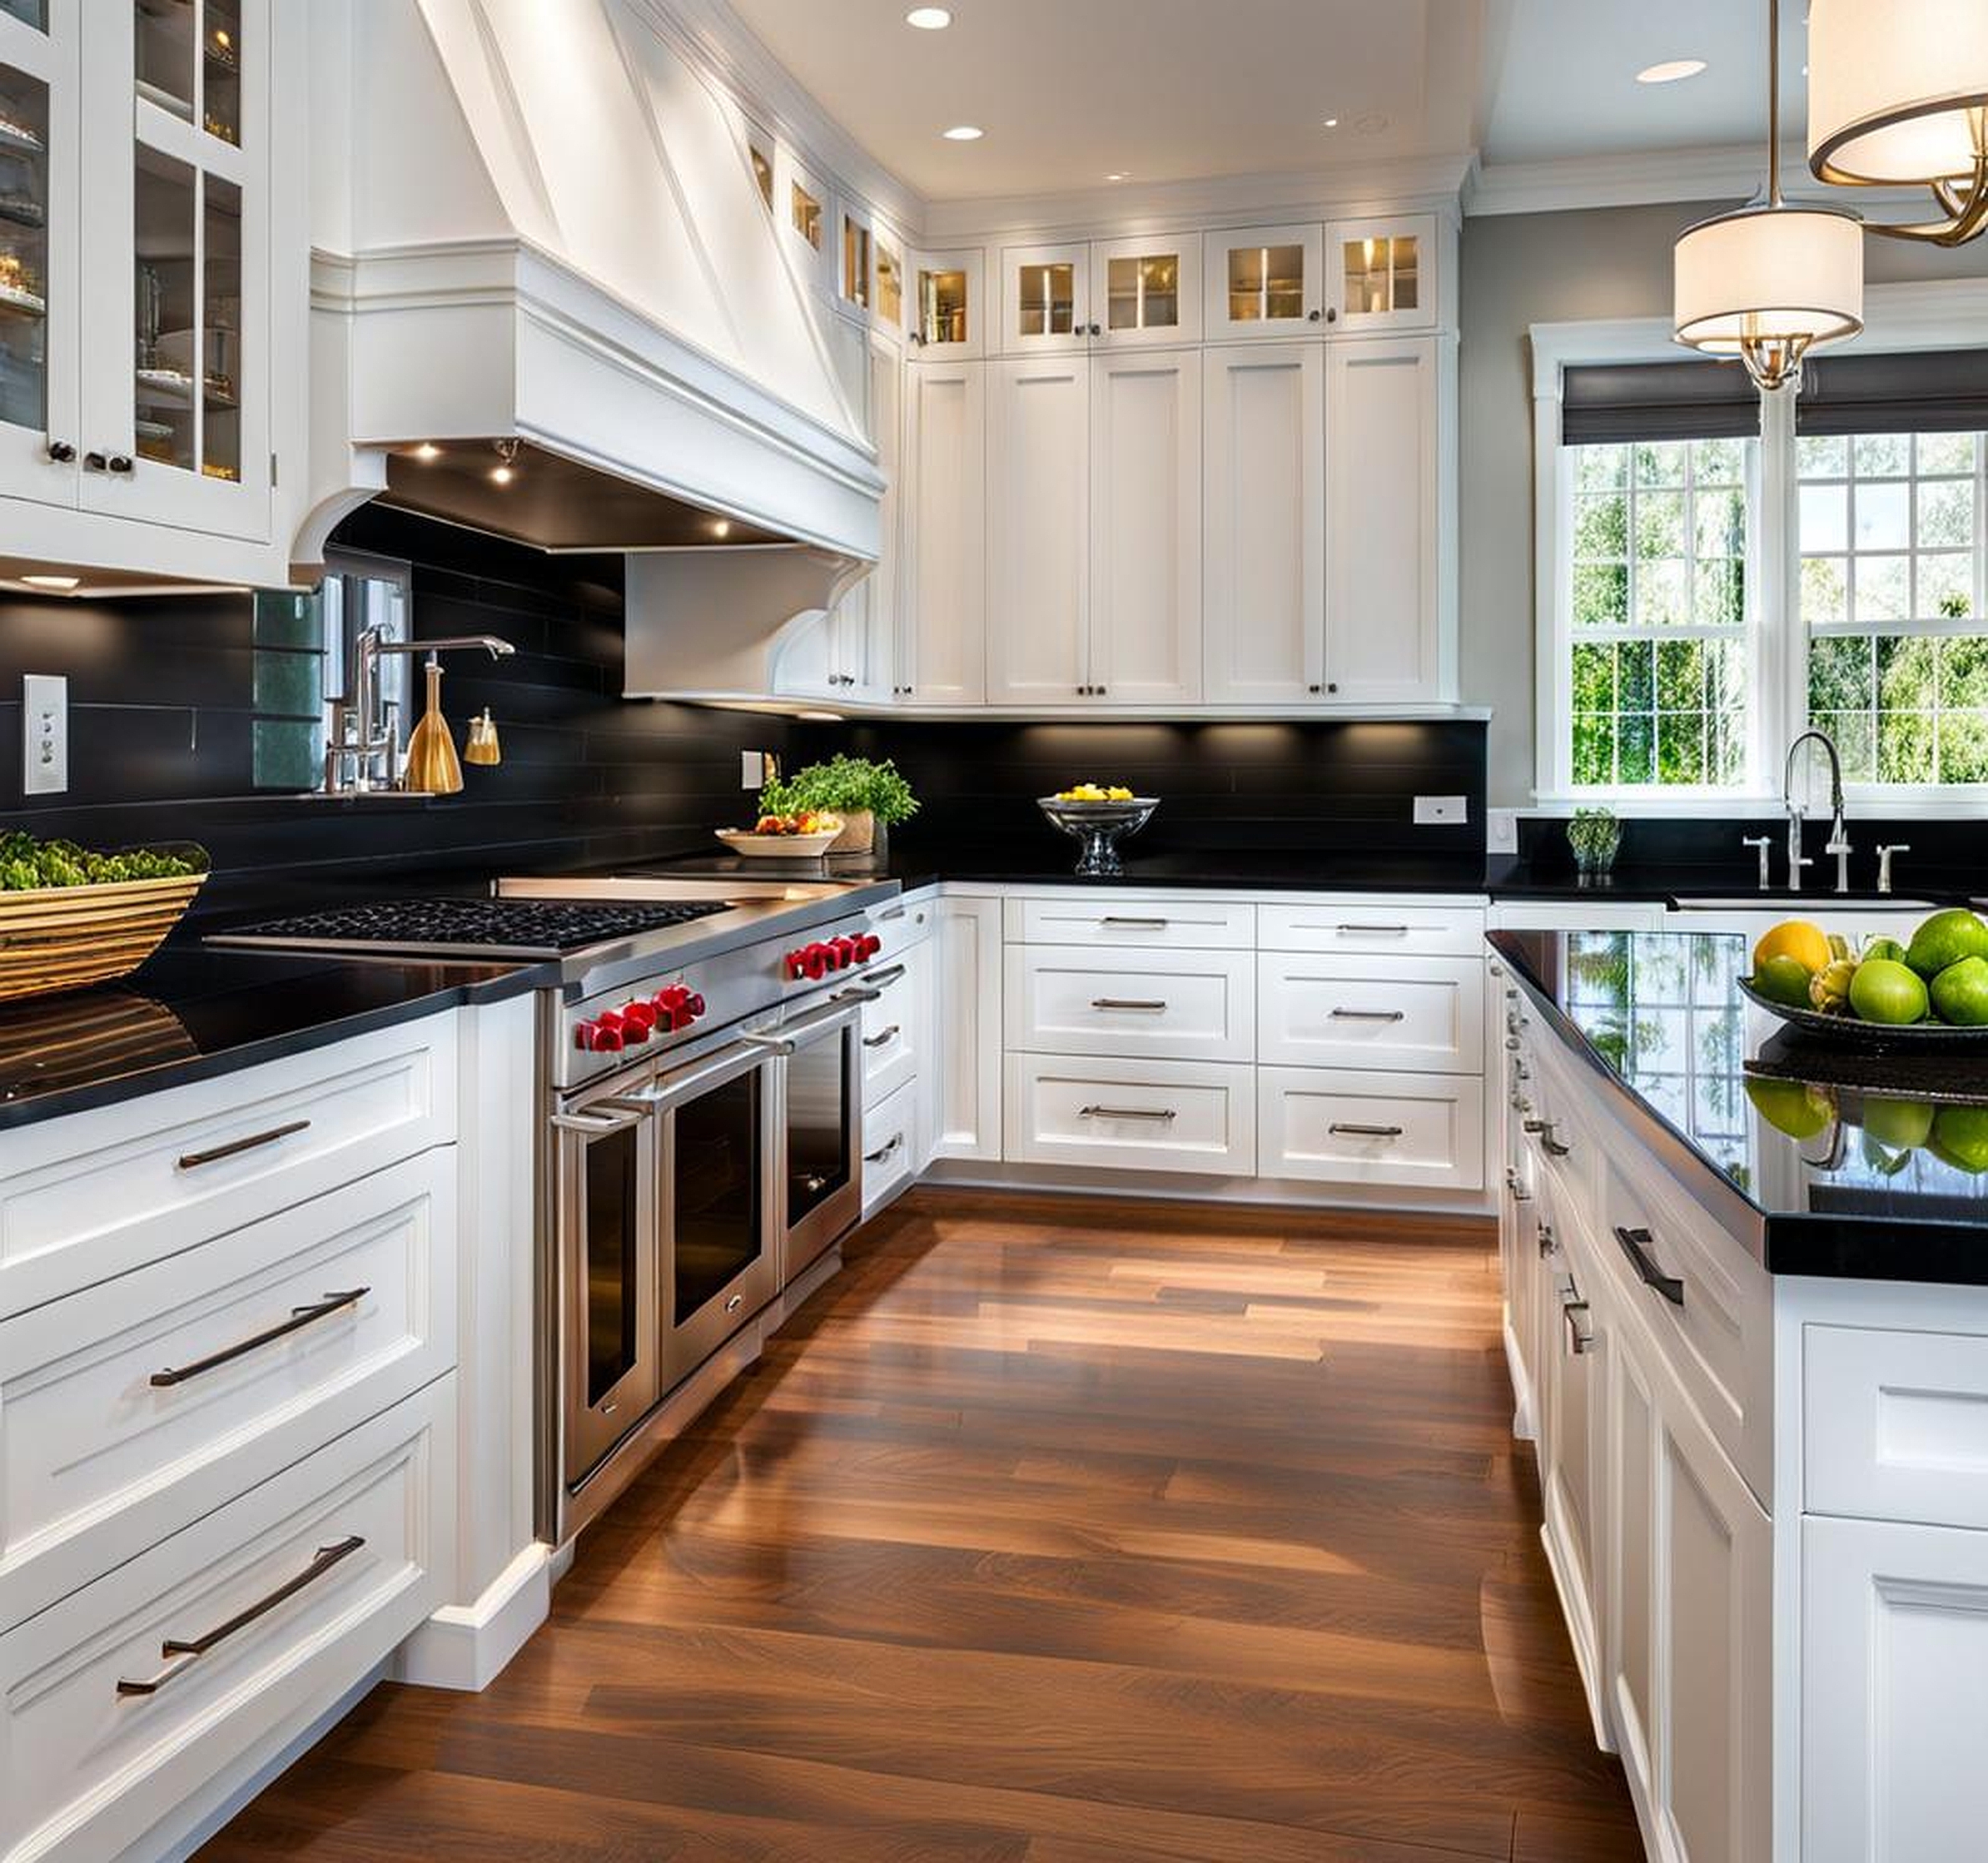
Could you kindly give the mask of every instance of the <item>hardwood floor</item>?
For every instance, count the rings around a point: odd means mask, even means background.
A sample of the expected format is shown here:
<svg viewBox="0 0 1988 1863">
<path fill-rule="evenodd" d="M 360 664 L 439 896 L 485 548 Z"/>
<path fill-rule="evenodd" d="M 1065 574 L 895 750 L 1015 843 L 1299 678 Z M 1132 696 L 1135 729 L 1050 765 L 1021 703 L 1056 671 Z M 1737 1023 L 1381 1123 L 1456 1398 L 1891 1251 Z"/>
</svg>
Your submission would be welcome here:
<svg viewBox="0 0 1988 1863">
<path fill-rule="evenodd" d="M 549 1624 L 482 1696 L 384 1687 L 201 1853 L 204 1863 L 494 1859 L 634 1863 L 653 1859 L 1171 1863 L 1613 1863 L 1643 1856 L 1616 1762 L 1597 1751 L 1539 1543 L 1537 1480 L 1509 1431 L 1492 1230 L 1480 1224 L 916 1191 L 850 1244 L 849 1264 L 745 1378 L 584 1537 Z"/>
</svg>

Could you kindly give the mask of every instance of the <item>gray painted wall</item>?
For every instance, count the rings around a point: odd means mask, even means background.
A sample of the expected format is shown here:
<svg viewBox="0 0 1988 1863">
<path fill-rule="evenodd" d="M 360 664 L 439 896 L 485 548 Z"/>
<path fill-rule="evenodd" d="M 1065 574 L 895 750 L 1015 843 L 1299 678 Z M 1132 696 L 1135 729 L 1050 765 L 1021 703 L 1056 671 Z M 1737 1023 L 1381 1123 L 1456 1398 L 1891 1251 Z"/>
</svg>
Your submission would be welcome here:
<svg viewBox="0 0 1988 1863">
<path fill-rule="evenodd" d="M 1533 734 L 1533 483 L 1531 378 L 1527 331 L 1534 322 L 1667 315 L 1670 307 L 1672 246 L 1679 230 L 1732 202 L 1467 218 L 1462 235 L 1459 389 L 1460 682 L 1464 702 L 1494 708 L 1489 741 L 1490 806 L 1523 807 L 1532 801 Z M 1866 241 L 1866 276 L 1871 283 L 1988 274 L 1988 238 L 1954 252 L 1876 238 Z"/>
</svg>

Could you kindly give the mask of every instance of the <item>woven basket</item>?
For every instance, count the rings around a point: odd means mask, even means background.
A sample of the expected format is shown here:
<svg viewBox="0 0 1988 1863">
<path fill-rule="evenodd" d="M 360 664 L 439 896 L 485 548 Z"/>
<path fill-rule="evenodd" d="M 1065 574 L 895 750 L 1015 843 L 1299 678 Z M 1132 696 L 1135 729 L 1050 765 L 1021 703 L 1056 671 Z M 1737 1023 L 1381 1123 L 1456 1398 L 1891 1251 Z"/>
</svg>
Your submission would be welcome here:
<svg viewBox="0 0 1988 1863">
<path fill-rule="evenodd" d="M 0 892 L 0 1001 L 83 987 L 127 976 L 149 957 L 183 916 L 207 876 L 198 874 L 139 881 Z"/>
</svg>

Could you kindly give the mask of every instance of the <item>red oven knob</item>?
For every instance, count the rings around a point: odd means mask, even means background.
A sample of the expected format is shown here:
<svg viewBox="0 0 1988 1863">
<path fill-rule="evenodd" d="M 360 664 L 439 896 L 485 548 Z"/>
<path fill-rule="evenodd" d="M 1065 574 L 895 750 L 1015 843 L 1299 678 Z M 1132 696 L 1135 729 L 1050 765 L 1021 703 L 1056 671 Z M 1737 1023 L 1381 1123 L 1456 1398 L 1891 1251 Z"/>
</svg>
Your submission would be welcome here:
<svg viewBox="0 0 1988 1863">
<path fill-rule="evenodd" d="M 646 1002 L 631 1001 L 616 1013 L 620 1023 L 624 1041 L 639 1044 L 649 1041 L 655 1026 L 656 1017 L 652 1006 Z"/>
<path fill-rule="evenodd" d="M 692 992 L 683 1007 L 683 1015 L 692 1022 L 705 1016 L 707 1009 L 706 1001 L 700 993 Z"/>
<path fill-rule="evenodd" d="M 857 961 L 867 961 L 879 954 L 883 947 L 883 940 L 878 935 L 867 932 L 857 936 Z"/>
<path fill-rule="evenodd" d="M 833 955 L 829 946 L 818 941 L 788 954 L 787 966 L 790 980 L 798 980 L 803 976 L 818 981 L 833 961 Z"/>
<path fill-rule="evenodd" d="M 837 936 L 830 941 L 828 947 L 833 967 L 839 970 L 848 966 L 856 958 L 857 949 L 857 941 L 847 936 Z"/>
<path fill-rule="evenodd" d="M 581 1021 L 575 1026 L 575 1045 L 584 1051 L 599 1053 L 619 1052 L 624 1046 L 622 1029 L 614 1021 L 610 1014 L 594 1020 Z"/>
</svg>

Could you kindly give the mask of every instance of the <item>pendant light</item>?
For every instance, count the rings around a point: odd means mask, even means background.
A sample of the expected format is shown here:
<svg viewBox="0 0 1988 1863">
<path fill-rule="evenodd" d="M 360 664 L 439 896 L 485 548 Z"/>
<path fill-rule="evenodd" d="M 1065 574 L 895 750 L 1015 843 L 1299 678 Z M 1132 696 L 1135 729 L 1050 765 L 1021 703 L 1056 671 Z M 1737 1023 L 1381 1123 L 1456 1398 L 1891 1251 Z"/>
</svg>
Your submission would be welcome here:
<svg viewBox="0 0 1988 1863">
<path fill-rule="evenodd" d="M 1802 361 L 1810 350 L 1855 336 L 1861 330 L 1863 283 L 1861 221 L 1839 210 L 1786 205 L 1780 186 L 1778 0 L 1769 0 L 1769 152 L 1767 199 L 1697 225 L 1678 237 L 1674 253 L 1674 336 L 1679 343 L 1719 357 L 1738 357 L 1762 392 L 1799 385 Z"/>
<path fill-rule="evenodd" d="M 1906 226 L 1871 223 L 1871 231 L 1956 246 L 1988 229 L 1988 7 L 1980 0 L 1812 0 L 1809 23 L 1808 152 L 1811 171 L 1824 182 L 1851 186 L 1921 186 L 1931 189 L 1941 217 L 1932 221 Z"/>
</svg>

